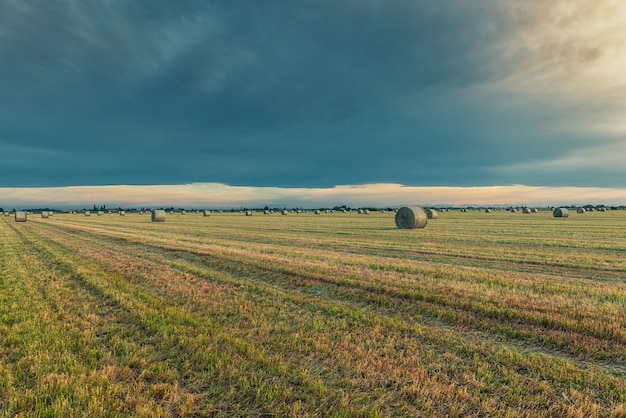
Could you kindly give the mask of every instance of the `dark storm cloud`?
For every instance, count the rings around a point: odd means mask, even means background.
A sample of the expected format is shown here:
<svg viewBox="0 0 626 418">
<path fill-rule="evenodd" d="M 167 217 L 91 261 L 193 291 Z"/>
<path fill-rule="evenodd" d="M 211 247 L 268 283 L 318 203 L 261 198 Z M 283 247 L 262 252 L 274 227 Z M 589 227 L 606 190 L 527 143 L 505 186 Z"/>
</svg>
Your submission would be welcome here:
<svg viewBox="0 0 626 418">
<path fill-rule="evenodd" d="M 524 183 L 524 172 L 503 172 L 501 178 L 494 178 L 492 167 L 560 157 L 565 151 L 557 126 L 566 119 L 561 109 L 548 109 L 523 101 L 512 101 L 493 86 L 516 72 L 519 56 L 506 57 L 506 37 L 534 17 L 527 9 L 493 1 L 470 2 L 374 1 L 300 1 L 96 2 L 3 2 L 0 9 L 0 184 L 7 186 L 105 184 L 165 184 L 208 181 L 232 184 L 288 186 L 322 186 L 378 182 L 430 185 Z M 579 148 L 589 141 L 585 134 L 568 133 L 566 150 Z"/>
</svg>

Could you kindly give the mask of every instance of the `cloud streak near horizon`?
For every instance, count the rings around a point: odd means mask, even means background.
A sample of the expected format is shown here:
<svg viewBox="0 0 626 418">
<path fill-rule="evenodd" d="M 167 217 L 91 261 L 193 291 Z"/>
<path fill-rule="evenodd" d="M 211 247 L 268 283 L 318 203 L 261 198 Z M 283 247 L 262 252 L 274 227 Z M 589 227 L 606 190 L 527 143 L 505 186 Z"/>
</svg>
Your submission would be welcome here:
<svg viewBox="0 0 626 418">
<path fill-rule="evenodd" d="M 525 2 L 510 0 L 442 1 L 362 0 L 241 1 L 133 2 L 88 1 L 26 2 L 11 0 L 0 5 L 0 187 L 35 187 L 131 184 L 171 185 L 207 182 L 260 187 L 329 188 L 342 184 L 396 183 L 417 186 L 485 186 L 519 184 L 546 186 L 622 187 L 626 168 L 616 156 L 626 150 L 626 12 L 626 5 L 621 0 Z"/>
<path fill-rule="evenodd" d="M 66 209 L 90 208 L 94 205 L 112 207 L 138 208 L 155 207 L 212 208 L 265 207 L 295 207 L 314 208 L 347 205 L 351 207 L 394 207 L 417 204 L 427 206 L 466 206 L 470 205 L 487 206 L 543 206 L 601 204 L 620 206 L 626 204 L 626 189 L 565 187 L 535 187 L 518 185 L 482 187 L 412 187 L 395 184 L 348 185 L 329 188 L 291 188 L 231 186 L 214 183 L 194 183 L 196 184 L 162 186 L 138 185 L 100 186 L 79 186 L 44 188 L 0 188 L 0 204 L 5 210 L 15 208 L 41 208 L 46 207 Z"/>
</svg>

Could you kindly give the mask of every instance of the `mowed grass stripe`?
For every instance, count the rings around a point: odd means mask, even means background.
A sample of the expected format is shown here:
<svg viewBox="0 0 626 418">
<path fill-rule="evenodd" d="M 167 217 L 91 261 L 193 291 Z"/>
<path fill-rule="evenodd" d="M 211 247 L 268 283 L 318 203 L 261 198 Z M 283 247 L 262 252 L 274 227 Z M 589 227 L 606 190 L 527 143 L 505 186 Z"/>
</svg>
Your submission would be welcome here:
<svg viewBox="0 0 626 418">
<path fill-rule="evenodd" d="M 141 240 L 147 247 L 142 250 L 145 254 L 159 250 L 154 247 L 170 251 L 159 256 L 174 259 L 183 257 L 196 258 L 196 262 L 245 277 L 258 277 L 267 282 L 276 282 L 280 286 L 310 288 L 324 286 L 325 295 L 358 300 L 369 303 L 373 306 L 407 304 L 413 313 L 445 321 L 449 324 L 500 333 L 508 337 L 529 341 L 574 355 L 604 360 L 612 359 L 623 361 L 625 357 L 624 346 L 626 339 L 623 310 L 626 296 L 626 285 L 591 284 L 560 277 L 541 277 L 479 270 L 481 269 L 417 265 L 409 272 L 390 272 L 368 267 L 369 259 L 350 260 L 346 266 L 342 259 L 304 260 L 273 254 L 208 245 L 192 244 L 160 239 L 150 246 L 150 240 Z"/>
<path fill-rule="evenodd" d="M 451 337 L 450 330 L 432 327 L 427 329 L 427 333 L 431 339 L 433 335 L 439 334 L 441 342 L 449 341 L 449 344 L 442 343 L 435 346 L 442 350 L 441 353 L 437 348 L 430 358 L 424 358 L 417 355 L 420 351 L 419 347 L 415 346 L 417 338 L 422 338 L 419 332 L 414 331 L 415 323 L 412 328 L 405 324 L 405 329 L 399 334 L 398 338 L 402 337 L 402 344 L 413 357 L 415 363 L 423 367 L 424 363 L 430 366 L 435 365 L 441 369 L 432 376 L 441 379 L 441 375 L 448 375 L 454 382 L 454 378 L 459 378 L 456 367 L 469 361 L 466 372 L 475 379 L 477 375 L 479 376 L 478 370 L 489 370 L 491 374 L 494 369 L 499 371 L 494 375 L 502 376 L 503 370 L 497 370 L 501 364 L 510 364 L 511 362 L 520 363 L 526 354 L 522 351 L 496 345 L 490 343 L 486 344 L 486 348 L 480 348 L 481 345 L 472 340 L 456 337 Z M 623 400 L 620 396 L 620 387 L 624 380 L 614 379 L 599 372 L 595 367 L 590 370 L 582 371 L 581 381 L 590 382 L 584 385 L 591 385 L 586 387 L 582 390 L 587 394 L 580 398 L 582 403 L 577 404 L 580 408 L 584 403 L 588 411 L 615 411 L 616 406 Z M 559 383 L 563 376 L 568 374 L 577 373 L 581 373 L 576 366 L 564 360 L 532 354 L 527 355 L 532 366 L 528 369 L 523 368 L 512 372 L 511 378 L 515 381 L 531 379 L 525 383 L 527 388 L 535 388 L 532 390 L 537 391 L 538 383 L 536 376 L 541 376 L 538 380 L 545 380 L 556 383 L 556 391 L 552 392 L 553 394 L 564 393 L 568 392 L 571 388 L 568 389 L 561 387 L 564 392 L 558 392 Z M 464 412 L 475 410 L 486 411 L 493 413 L 497 413 L 498 409 L 493 404 L 489 403 L 489 399 L 480 397 L 479 393 L 490 393 L 493 397 L 497 386 L 499 391 L 507 392 L 507 389 L 514 393 L 518 390 L 514 388 L 508 388 L 505 384 L 504 389 L 499 382 L 491 382 L 487 380 L 488 385 L 483 379 L 476 379 L 482 384 L 481 389 L 473 393 L 474 401 L 469 403 L 468 409 L 463 409 Z M 530 404 L 525 404 L 526 400 L 533 398 L 534 405 L 538 405 L 535 410 L 536 412 L 545 411 L 567 411 L 566 405 L 556 399 L 550 399 L 548 403 L 531 396 L 522 396 L 518 399 L 516 394 L 511 400 L 506 396 L 512 396 L 508 393 L 497 398 L 509 406 L 512 404 L 523 405 L 530 408 Z M 349 329 L 361 337 L 352 342 L 349 353 L 363 353 L 363 345 L 367 339 L 368 333 L 377 334 L 366 328 L 366 333 L 362 334 L 357 331 L 368 325 L 364 318 L 375 318 L 379 317 L 379 312 L 369 312 L 365 315 L 357 311 L 349 316 L 356 324 Z M 265 285 L 262 289 L 264 294 L 270 294 L 278 292 L 281 294 L 289 294 L 289 288 L 285 292 L 280 288 Z M 271 298 L 267 298 L 264 304 L 285 306 L 285 296 L 281 296 L 280 300 L 275 300 Z M 393 338 L 393 333 L 389 336 L 390 329 L 395 329 L 392 327 L 388 327 L 386 323 L 384 327 L 380 327 L 383 331 L 378 331 L 379 334 L 383 334 L 385 338 Z M 609 394 L 609 402 L 605 403 L 598 400 L 593 400 L 596 395 L 600 392 L 604 394 Z M 407 371 L 402 367 L 394 366 L 391 370 L 403 376 L 407 373 L 411 374 L 411 369 Z M 232 278 L 239 282 L 239 287 L 254 277 L 248 277 L 244 274 L 239 277 Z M 352 332 L 344 333 L 340 327 L 338 332 L 332 332 L 333 336 L 338 334 L 345 338 L 351 339 Z M 379 351 L 386 347 L 386 346 L 380 347 L 374 344 L 374 348 L 368 348 L 369 352 L 379 355 Z M 361 376 L 362 383 L 371 386 L 370 378 L 373 374 Z M 452 363 L 452 369 L 450 370 L 450 366 L 444 366 L 450 359 L 451 353 L 454 353 L 456 361 Z M 395 359 L 391 358 L 386 360 L 387 364 L 398 364 L 403 359 Z M 543 391 L 539 389 L 537 397 L 542 398 L 547 394 Z M 94 244 L 98 241 L 102 242 L 103 236 L 94 236 Z M 335 302 L 317 298 L 324 303 L 332 305 Z M 346 359 L 342 356 L 337 364 L 346 364 Z M 321 335 L 317 335 L 311 341 L 317 340 L 324 341 Z M 427 391 L 425 394 L 427 399 L 432 399 L 433 394 Z M 529 378 L 523 375 L 527 372 L 532 375 L 537 373 L 534 378 Z M 540 409 L 546 407 L 549 402 L 553 406 L 552 409 Z M 387 348 L 387 357 L 393 357 L 393 349 L 390 353 Z M 169 256 L 165 257 L 163 263 L 167 264 L 171 257 Z M 328 356 L 337 353 L 336 349 L 328 352 Z M 246 301 L 255 295 L 253 294 L 246 294 Z M 438 406 L 437 402 L 431 401 L 431 406 Z M 297 335 L 301 327 L 297 327 L 294 331 Z M 297 317 L 309 311 L 298 312 Z M 292 334 L 279 334 L 282 338 Z M 471 409 L 476 407 L 477 402 L 481 407 L 477 409 Z M 400 320 L 397 315 L 394 319 L 396 321 Z M 406 331 L 413 329 L 414 334 Z M 330 329 L 333 329 L 332 323 L 329 323 Z M 437 411 L 443 411 L 439 405 Z M 546 375 L 553 377 L 546 380 Z M 336 308 L 335 313 L 342 312 Z M 464 354 L 459 357 L 457 352 Z M 121 252 L 121 248 L 119 251 L 113 251 L 113 253 Z M 388 373 L 381 373 L 382 377 Z M 430 386 L 431 381 L 428 386 L 434 389 L 434 386 Z M 334 387 L 330 383 L 326 386 Z M 145 253 L 144 248 L 140 252 Z M 519 373 L 521 369 L 525 373 Z M 348 402 L 345 399 L 340 402 Z M 323 318 L 328 319 L 325 314 Z M 439 389 L 446 389 L 443 387 L 439 387 Z M 255 283 L 256 288 L 259 288 L 257 284 Z M 136 261 L 140 264 L 140 259 Z M 285 309 L 289 310 L 289 305 Z M 346 370 L 351 369 L 346 366 Z M 429 372 L 425 374 L 429 377 Z M 400 393 L 404 393 L 401 388 Z M 524 395 L 529 395 L 525 391 Z M 423 372 L 420 376 L 424 377 Z M 410 384 L 405 386 L 412 387 Z M 509 408 L 504 406 L 500 408 Z M 416 353 L 412 353 L 414 349 Z M 502 354 L 498 354 L 501 350 Z M 509 358 L 508 362 L 505 358 Z M 490 359 L 488 361 L 482 359 Z M 87 249 L 87 246 L 82 247 Z M 326 352 L 322 351 L 323 355 Z M 357 360 L 360 357 L 356 356 Z M 433 369 L 430 369 L 431 374 Z M 343 373 L 338 374 L 343 376 Z M 413 382 L 409 379 L 408 382 Z M 554 395 L 558 398 L 559 395 Z M 414 386 L 412 390 L 416 389 Z M 339 346 L 344 348 L 348 347 Z M 373 356 L 379 359 L 379 357 Z M 250 338 L 255 339 L 251 336 Z"/>
<path fill-rule="evenodd" d="M 381 259 L 386 260 L 377 268 L 384 269 L 391 268 L 395 265 L 399 265 L 401 270 L 406 270 L 407 260 L 418 262 L 423 261 L 429 264 L 436 264 L 480 267 L 481 270 L 490 269 L 499 273 L 503 271 L 509 272 L 516 271 L 537 274 L 549 273 L 555 277 L 562 276 L 573 278 L 586 278 L 593 281 L 593 289 L 598 281 L 614 283 L 626 283 L 625 273 L 612 267 L 609 269 L 587 266 L 583 268 L 579 265 L 566 265 L 550 260 L 531 263 L 519 261 L 514 262 L 504 260 L 496 261 L 492 258 L 486 258 L 482 260 L 474 255 L 470 262 L 464 260 L 460 264 L 456 258 L 433 256 L 420 250 L 419 257 L 386 257 L 376 256 L 376 250 L 369 255 L 350 253 L 345 253 L 343 245 L 338 248 L 326 246 L 304 249 L 296 243 L 291 242 L 286 239 L 275 239 L 273 243 L 262 245 L 229 241 L 204 234 L 201 238 L 188 239 L 188 236 L 173 232 L 176 236 L 176 242 L 182 245 L 186 243 L 203 243 L 210 242 L 223 247 L 244 248 L 257 251 L 261 248 L 266 252 L 275 252 L 298 258 L 315 258 L 322 254 L 327 254 L 327 261 L 335 262 L 329 258 L 341 259 L 343 264 L 355 258 L 359 264 L 366 259 Z M 101 233 L 110 236 L 116 236 L 123 239 L 130 238 L 138 242 L 172 242 L 171 238 L 163 239 L 163 232 L 157 229 L 154 233 L 137 231 L 116 231 L 114 226 L 109 227 L 84 225 L 67 226 L 71 228 Z M 601 262 L 605 265 L 613 265 L 612 259 L 607 259 Z M 621 263 L 624 257 L 619 257 Z M 360 255 L 363 257 L 352 257 Z"/>
<path fill-rule="evenodd" d="M 210 315 L 202 317 L 190 315 L 186 307 L 172 302 L 171 298 L 154 291 L 154 287 L 142 280 L 137 283 L 122 279 L 127 276 L 122 272 L 106 271 L 85 258 L 77 257 L 53 241 L 41 241 L 32 236 L 28 245 L 37 247 L 37 253 L 43 254 L 80 283 L 81 287 L 94 295 L 102 297 L 120 306 L 130 320 L 123 321 L 123 330 L 105 330 L 105 335 L 124 336 L 120 346 L 116 345 L 116 352 L 120 350 L 124 353 L 123 364 L 130 363 L 132 380 L 138 380 L 140 389 L 145 393 L 135 393 L 138 403 L 136 412 L 143 413 L 172 415 L 228 413 L 236 414 L 244 407 L 248 413 L 263 414 L 287 414 L 297 407 L 298 399 L 305 399 L 309 407 L 316 403 L 306 397 L 306 384 L 298 388 L 296 403 L 289 402 L 292 391 L 287 383 L 293 376 L 278 377 L 278 370 L 286 369 L 279 360 L 258 354 L 253 344 L 235 336 L 216 333 L 219 328 Z M 309 385 L 317 395 L 318 382 Z M 187 393 L 186 388 L 194 388 L 198 395 Z M 171 277 L 166 277 L 159 282 L 168 284 Z M 139 335 L 134 335 L 133 330 L 140 330 Z M 195 375 L 198 379 L 189 379 Z M 216 295 L 212 288 L 211 295 Z"/>
<path fill-rule="evenodd" d="M 86 278 L 69 267 L 63 259 L 56 259 L 43 242 L 32 238 L 28 228 L 15 229 L 16 235 L 21 237 L 21 248 L 30 254 L 19 281 L 33 287 L 42 297 L 38 298 L 31 294 L 29 299 L 19 301 L 31 304 L 28 309 L 36 315 L 36 327 L 25 323 L 23 327 L 34 334 L 24 339 L 29 345 L 21 350 L 25 355 L 14 364 L 16 371 L 13 375 L 15 393 L 5 405 L 3 411 L 9 415 L 15 414 L 53 416 L 99 416 L 139 414 L 152 415 L 172 415 L 170 396 L 179 397 L 174 411 L 183 412 L 189 408 L 188 400 L 194 401 L 174 384 L 175 390 L 158 389 L 164 396 L 154 396 L 154 387 L 163 383 L 142 379 L 143 372 L 139 367 L 152 359 L 162 369 L 162 350 L 156 350 L 145 328 L 113 298 L 87 283 Z"/>
<path fill-rule="evenodd" d="M 2 230 L 2 273 L 3 283 L 2 296 L 11 298 L 10 310 L 13 320 L 8 339 L 4 339 L 5 348 L 11 351 L 7 357 L 3 356 L 6 380 L 3 386 L 3 415 L 75 416 L 77 407 L 84 414 L 98 416 L 109 412 L 125 413 L 124 403 L 114 395 L 119 388 L 99 373 L 99 357 L 106 353 L 92 350 L 95 317 L 84 310 L 92 300 L 83 298 L 84 294 L 72 286 L 47 263 L 42 264 L 38 253 L 23 236 L 24 227 L 16 227 L 14 231 L 5 224 L 0 226 Z M 114 394 L 104 401 L 111 390 Z M 3 325 L 7 325 L 3 317 Z"/>
<path fill-rule="evenodd" d="M 552 272 L 566 276 L 617 281 L 626 281 L 626 258 L 621 256 L 626 248 L 626 238 L 614 228 L 615 238 L 610 240 L 612 248 L 607 249 L 607 237 L 595 241 L 590 235 L 582 239 L 569 237 L 577 232 L 575 226 L 567 225 L 557 234 L 546 233 L 529 241 L 489 242 L 489 238 L 476 231 L 460 240 L 449 233 L 450 222 L 441 221 L 446 229 L 429 230 L 416 236 L 415 231 L 401 231 L 379 225 L 365 237 L 361 229 L 345 234 L 347 227 L 336 222 L 342 219 L 335 218 L 328 224 L 318 221 L 325 228 L 319 227 L 313 232 L 299 231 L 297 221 L 308 223 L 320 218 L 293 219 L 293 223 L 283 224 L 282 230 L 267 226 L 269 221 L 280 220 L 263 218 L 264 222 L 245 221 L 250 225 L 242 225 L 239 216 L 228 214 L 209 221 L 188 216 L 183 223 L 180 219 L 172 220 L 161 228 L 149 224 L 144 216 L 134 215 L 132 222 L 121 222 L 110 217 L 105 221 L 84 222 L 75 218 L 69 221 L 75 228 L 102 229 L 106 234 L 133 235 L 139 237 L 149 236 L 158 237 L 164 232 L 177 235 L 180 242 L 205 242 L 209 240 L 230 246 L 251 248 L 260 244 L 280 245 L 314 250 L 324 248 L 339 254 L 356 254 L 394 258 L 405 260 L 427 260 L 431 263 L 450 264 L 481 267 L 488 265 L 498 270 L 541 273 L 548 269 Z M 509 226 L 523 232 L 526 228 L 524 224 Z M 564 239 L 571 241 L 572 248 L 562 248 Z M 465 226 L 466 230 L 471 229 L 473 224 L 469 222 Z M 625 232 L 623 222 L 619 227 Z M 560 221 L 549 217 L 548 221 Z M 381 217 L 378 222 L 386 221 Z M 499 230 L 493 229 L 494 234 Z"/>
</svg>

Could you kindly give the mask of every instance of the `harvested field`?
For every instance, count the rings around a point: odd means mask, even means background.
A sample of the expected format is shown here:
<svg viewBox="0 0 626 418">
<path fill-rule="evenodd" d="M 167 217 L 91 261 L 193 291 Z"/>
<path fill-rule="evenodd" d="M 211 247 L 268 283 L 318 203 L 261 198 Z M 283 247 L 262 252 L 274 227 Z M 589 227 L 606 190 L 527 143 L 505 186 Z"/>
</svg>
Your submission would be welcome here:
<svg viewBox="0 0 626 418">
<path fill-rule="evenodd" d="M 544 210 L 531 218 L 503 211 L 489 214 L 443 212 L 427 229 L 399 230 L 390 214 L 323 216 L 306 213 L 283 216 L 242 217 L 240 213 L 223 213 L 208 222 L 200 217 L 174 217 L 161 224 L 140 215 L 85 217 L 57 214 L 53 223 L 35 216 L 24 224 L 0 217 L 0 411 L 6 416 L 262 416 L 626 416 L 626 210 L 571 215 L 566 223 Z"/>
</svg>

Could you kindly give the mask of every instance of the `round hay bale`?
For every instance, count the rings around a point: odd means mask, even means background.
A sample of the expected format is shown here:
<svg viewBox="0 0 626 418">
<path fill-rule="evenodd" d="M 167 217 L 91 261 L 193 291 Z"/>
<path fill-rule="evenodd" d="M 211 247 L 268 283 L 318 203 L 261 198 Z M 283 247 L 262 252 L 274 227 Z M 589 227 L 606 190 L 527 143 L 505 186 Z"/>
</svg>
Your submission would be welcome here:
<svg viewBox="0 0 626 418">
<path fill-rule="evenodd" d="M 251 210 L 247 210 L 245 213 L 246 216 L 252 216 L 253 212 Z"/>
<path fill-rule="evenodd" d="M 203 212 L 203 216 L 205 217 L 209 217 L 211 215 L 211 211 L 209 210 L 204 210 Z"/>
<path fill-rule="evenodd" d="M 121 216 L 125 216 L 125 211 L 119 211 L 119 215 Z"/>
<path fill-rule="evenodd" d="M 525 207 L 524 209 L 523 207 L 522 213 L 525 214 L 529 214 L 531 213 L 531 209 L 527 207 Z"/>
<path fill-rule="evenodd" d="M 184 211 L 183 209 L 181 212 L 181 215 L 185 215 L 186 213 L 185 209 Z"/>
<path fill-rule="evenodd" d="M 423 228 L 427 225 L 428 216 L 424 209 L 418 206 L 411 206 L 409 207 L 403 207 L 399 209 L 395 216 L 395 220 L 396 224 L 399 229 L 406 229 Z"/>
<path fill-rule="evenodd" d="M 563 218 L 567 218 L 569 215 L 569 211 L 565 208 L 555 208 L 553 212 L 553 217 Z"/>
<path fill-rule="evenodd" d="M 264 214 L 266 215 L 270 213 L 269 210 L 264 210 Z"/>
<path fill-rule="evenodd" d="M 24 211 L 16 211 L 15 214 L 15 219 L 14 217 L 15 222 L 27 222 L 27 213 Z"/>
<path fill-rule="evenodd" d="M 41 214 L 41 218 L 49 218 L 49 213 L 46 211 L 42 211 Z"/>
<path fill-rule="evenodd" d="M 531 213 L 538 213 L 538 210 L 535 208 L 531 208 Z"/>
<path fill-rule="evenodd" d="M 358 214 L 363 214 L 364 213 L 363 209 L 358 209 Z"/>
<path fill-rule="evenodd" d="M 288 215 L 289 212 L 285 209 L 283 210 L 282 210 L 281 214 L 284 215 Z"/>
<path fill-rule="evenodd" d="M 97 216 L 101 216 L 105 214 L 104 213 L 103 211 L 98 211 L 97 214 Z"/>
<path fill-rule="evenodd" d="M 154 222 L 165 222 L 166 214 L 165 210 L 152 210 L 151 215 L 151 221 Z"/>
<path fill-rule="evenodd" d="M 90 211 L 86 211 L 85 210 L 84 215 L 88 217 L 89 215 L 90 217 L 91 213 Z"/>
<path fill-rule="evenodd" d="M 586 212 L 586 211 L 583 207 L 579 207 L 578 209 L 577 207 L 577 213 L 581 214 Z"/>
<path fill-rule="evenodd" d="M 315 215 L 319 215 L 320 213 L 321 212 L 317 209 L 315 209 L 314 212 Z"/>
<path fill-rule="evenodd" d="M 425 209 L 428 219 L 436 219 L 438 218 L 438 214 L 436 210 L 431 208 L 427 208 Z"/>
<path fill-rule="evenodd" d="M 48 217 L 53 217 L 54 213 L 53 211 L 48 211 Z"/>
</svg>

